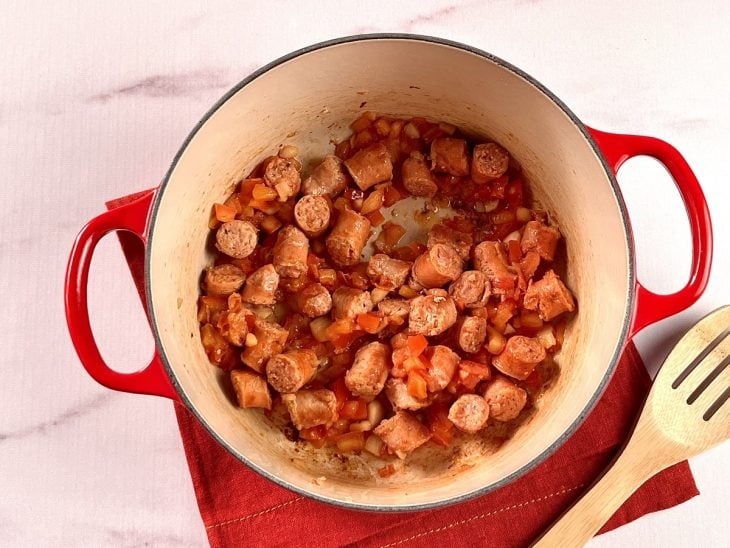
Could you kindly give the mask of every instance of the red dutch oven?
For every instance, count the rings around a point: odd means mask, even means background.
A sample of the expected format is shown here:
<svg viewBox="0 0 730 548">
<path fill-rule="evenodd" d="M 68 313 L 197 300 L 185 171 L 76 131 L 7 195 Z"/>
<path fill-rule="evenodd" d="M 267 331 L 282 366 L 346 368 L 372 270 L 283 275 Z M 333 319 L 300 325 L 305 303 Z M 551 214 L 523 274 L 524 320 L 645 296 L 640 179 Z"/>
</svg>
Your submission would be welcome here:
<svg viewBox="0 0 730 548">
<path fill-rule="evenodd" d="M 281 485 L 318 500 L 355 508 L 392 511 L 428 508 L 464 500 L 513 481 L 550 455 L 575 431 L 601 395 L 627 342 L 642 328 L 690 307 L 704 291 L 710 270 L 712 249 L 711 222 L 703 192 L 687 162 L 670 144 L 654 138 L 607 133 L 588 128 L 549 90 L 519 69 L 491 55 L 462 44 L 429 37 L 408 35 L 369 35 L 344 38 L 307 47 L 267 65 L 239 83 L 209 111 L 184 142 L 160 187 L 137 201 L 95 217 L 80 231 L 70 256 L 65 286 L 66 312 L 70 334 L 83 366 L 96 381 L 115 390 L 163 396 L 182 402 L 221 445 L 248 466 Z M 338 460 L 325 448 L 302 447 L 290 441 L 259 412 L 238 409 L 221 385 L 222 372 L 209 364 L 201 346 L 196 315 L 200 271 L 211 263 L 207 224 L 212 203 L 223 201 L 242 177 L 284 141 L 298 146 L 304 159 L 320 157 L 347 132 L 347 125 L 365 109 L 388 115 L 423 116 L 451 123 L 473 134 L 491 138 L 505 146 L 520 163 L 536 200 L 559 224 L 567 246 L 567 283 L 575 293 L 580 308 L 566 331 L 565 343 L 557 358 L 560 368 L 558 379 L 537 403 L 534 415 L 496 452 L 471 443 L 446 452 L 430 444 L 415 452 L 389 479 L 373 473 L 377 466 L 366 454 Z M 129 231 L 145 244 L 145 280 L 146 302 L 156 343 L 156 353 L 145 368 L 133 374 L 117 373 L 104 362 L 93 338 L 87 308 L 87 281 L 92 254 L 99 240 L 111 231 Z M 682 289 L 670 295 L 655 294 L 637 281 L 631 225 L 614 174 L 627 159 L 641 155 L 654 157 L 667 168 L 686 206 L 693 243 L 690 279 Z"/>
</svg>

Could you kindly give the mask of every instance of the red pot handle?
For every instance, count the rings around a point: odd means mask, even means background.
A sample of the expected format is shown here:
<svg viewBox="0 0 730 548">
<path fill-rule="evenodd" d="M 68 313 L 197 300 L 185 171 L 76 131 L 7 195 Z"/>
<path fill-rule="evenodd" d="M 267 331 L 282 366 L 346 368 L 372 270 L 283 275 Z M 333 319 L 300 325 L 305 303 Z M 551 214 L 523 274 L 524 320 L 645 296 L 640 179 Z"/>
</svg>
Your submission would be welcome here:
<svg viewBox="0 0 730 548">
<path fill-rule="evenodd" d="M 608 133 L 588 128 L 591 134 L 599 146 L 611 168 L 616 172 L 626 160 L 641 155 L 653 157 L 662 163 L 672 177 L 678 189 L 688 215 L 693 247 L 690 277 L 686 285 L 676 293 L 665 295 L 655 293 L 647 289 L 636 280 L 636 304 L 631 336 L 647 326 L 684 310 L 697 301 L 706 288 L 711 268 L 712 256 L 712 228 L 709 210 L 704 194 L 696 177 L 684 158 L 673 146 L 661 140 L 650 137 Z"/>
<path fill-rule="evenodd" d="M 146 246 L 145 226 L 154 191 L 137 200 L 106 212 L 91 220 L 79 233 L 72 249 L 67 267 L 65 283 L 65 306 L 66 318 L 71 338 L 79 358 L 86 370 L 97 382 L 111 389 L 129 392 L 162 396 L 174 399 L 178 397 L 166 374 L 157 352 L 145 368 L 135 373 L 120 373 L 109 368 L 102 358 L 92 332 L 89 318 L 87 300 L 87 289 L 90 263 L 97 244 L 104 236 L 113 231 L 127 231 L 137 235 Z"/>
</svg>

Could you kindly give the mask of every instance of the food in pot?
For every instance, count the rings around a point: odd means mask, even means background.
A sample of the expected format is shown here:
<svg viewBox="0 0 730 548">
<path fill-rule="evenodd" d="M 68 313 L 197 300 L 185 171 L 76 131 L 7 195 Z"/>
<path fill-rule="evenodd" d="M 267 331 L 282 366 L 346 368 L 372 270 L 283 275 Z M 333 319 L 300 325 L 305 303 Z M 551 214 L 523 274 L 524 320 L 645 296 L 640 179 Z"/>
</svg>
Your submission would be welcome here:
<svg viewBox="0 0 730 548">
<path fill-rule="evenodd" d="M 576 309 L 575 298 L 557 273 L 561 233 L 544 212 L 528 201 L 526 184 L 519 167 L 504 147 L 488 140 L 467 140 L 455 127 L 418 118 L 394 119 L 366 113 L 352 123 L 353 133 L 311 169 L 305 170 L 295 147 L 287 144 L 243 179 L 235 193 L 213 208 L 210 225 L 218 253 L 214 264 L 203 272 L 198 314 L 202 344 L 211 363 L 229 372 L 239 407 L 285 413 L 302 443 L 333 446 L 340 453 L 366 452 L 380 458 L 405 457 L 428 442 L 448 447 L 464 436 L 483 436 L 507 423 L 516 424 L 537 399 L 553 370 L 552 357 L 561 348 L 566 319 Z"/>
</svg>

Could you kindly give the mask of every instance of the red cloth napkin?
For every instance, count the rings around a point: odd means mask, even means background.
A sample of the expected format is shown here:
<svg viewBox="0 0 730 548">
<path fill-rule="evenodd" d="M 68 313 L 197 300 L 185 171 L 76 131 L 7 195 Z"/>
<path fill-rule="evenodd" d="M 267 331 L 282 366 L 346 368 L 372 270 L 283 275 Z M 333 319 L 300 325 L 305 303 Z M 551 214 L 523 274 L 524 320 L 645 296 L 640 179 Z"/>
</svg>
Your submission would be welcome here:
<svg viewBox="0 0 730 548">
<path fill-rule="evenodd" d="M 414 546 L 433 542 L 443 546 L 463 546 L 488 543 L 491 547 L 527 545 L 581 494 L 612 459 L 628 433 L 650 385 L 650 378 L 633 344 L 629 344 L 603 397 L 581 427 L 557 452 L 526 476 L 496 491 L 465 503 L 441 509 L 399 514 L 372 513 L 348 510 L 313 501 L 282 488 L 254 473 L 217 444 L 183 405 L 175 406 L 180 431 L 200 511 L 211 546 L 288 546 L 306 544 L 321 546 Z M 679 504 L 699 494 L 686 461 L 665 470 L 648 481 L 621 507 L 600 532 L 608 531 L 650 513 Z M 137 287 L 143 297 L 144 251 L 139 240 L 127 233 L 120 233 L 119 237 Z M 144 195 L 140 193 L 107 202 L 108 209 L 118 207 Z"/>
</svg>

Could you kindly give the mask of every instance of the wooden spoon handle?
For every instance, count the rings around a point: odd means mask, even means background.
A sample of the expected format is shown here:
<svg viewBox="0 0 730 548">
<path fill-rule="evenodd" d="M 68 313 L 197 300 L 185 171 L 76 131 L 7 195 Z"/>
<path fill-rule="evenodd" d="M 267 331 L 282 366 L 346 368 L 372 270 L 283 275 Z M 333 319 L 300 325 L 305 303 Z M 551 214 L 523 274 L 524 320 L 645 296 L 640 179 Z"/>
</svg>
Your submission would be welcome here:
<svg viewBox="0 0 730 548">
<path fill-rule="evenodd" d="M 660 461 L 653 452 L 651 441 L 652 435 L 640 436 L 638 427 L 630 441 L 616 459 L 582 497 L 547 530 L 532 546 L 539 548 L 568 548 L 584 546 L 639 486 L 652 476 L 671 464 Z"/>
</svg>

